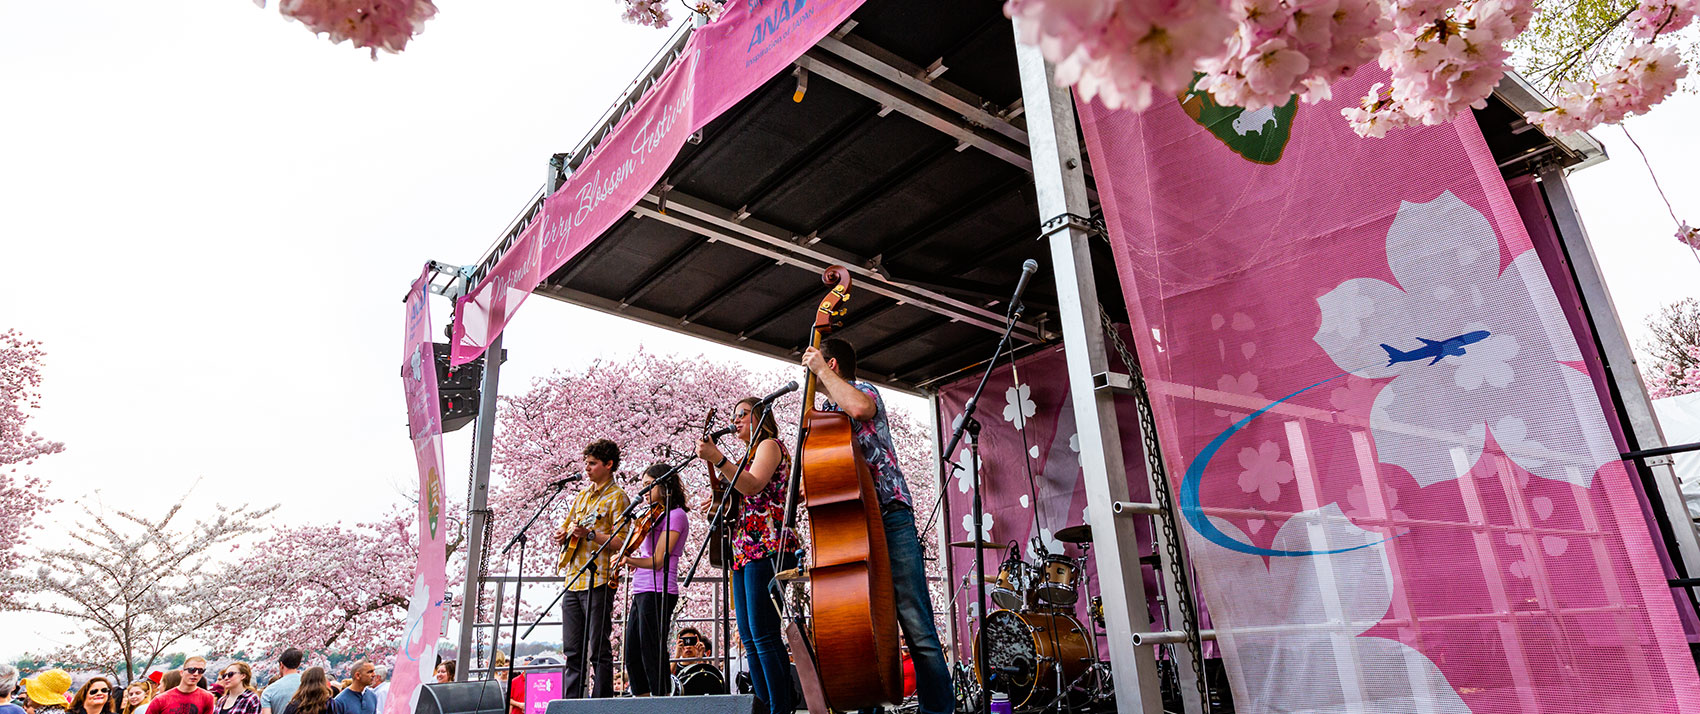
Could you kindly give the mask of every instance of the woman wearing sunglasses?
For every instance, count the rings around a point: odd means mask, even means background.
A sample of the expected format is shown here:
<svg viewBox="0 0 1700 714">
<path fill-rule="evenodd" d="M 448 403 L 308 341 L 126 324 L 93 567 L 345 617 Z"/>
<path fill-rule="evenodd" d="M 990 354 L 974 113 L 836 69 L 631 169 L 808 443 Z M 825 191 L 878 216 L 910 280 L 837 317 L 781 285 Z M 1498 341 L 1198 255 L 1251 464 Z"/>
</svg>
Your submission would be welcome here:
<svg viewBox="0 0 1700 714">
<path fill-rule="evenodd" d="M 215 714 L 259 714 L 262 706 L 259 694 L 254 690 L 252 668 L 247 662 L 235 662 L 224 667 L 217 679 L 218 684 L 222 685 L 224 691 L 217 701 Z"/>
<path fill-rule="evenodd" d="M 756 707 L 759 714 L 764 708 L 772 714 L 792 714 L 794 708 L 790 658 L 781 639 L 781 621 L 771 593 L 775 574 L 794 565 L 798 544 L 794 532 L 781 535 L 787 478 L 791 470 L 791 457 L 778 439 L 778 428 L 770 410 L 754 413 L 761 400 L 749 396 L 738 403 L 733 421 L 738 437 L 748 445 L 744 459 L 731 460 L 708 438 L 698 443 L 697 454 L 709 464 L 712 476 L 730 484 L 745 497 L 742 515 L 734 530 L 732 571 L 734 606 L 740 640 L 744 645 L 755 694 L 762 703 Z"/>
<path fill-rule="evenodd" d="M 118 708 L 113 683 L 106 678 L 97 676 L 90 679 L 80 688 L 72 702 L 70 710 L 71 714 L 116 714 Z"/>
</svg>

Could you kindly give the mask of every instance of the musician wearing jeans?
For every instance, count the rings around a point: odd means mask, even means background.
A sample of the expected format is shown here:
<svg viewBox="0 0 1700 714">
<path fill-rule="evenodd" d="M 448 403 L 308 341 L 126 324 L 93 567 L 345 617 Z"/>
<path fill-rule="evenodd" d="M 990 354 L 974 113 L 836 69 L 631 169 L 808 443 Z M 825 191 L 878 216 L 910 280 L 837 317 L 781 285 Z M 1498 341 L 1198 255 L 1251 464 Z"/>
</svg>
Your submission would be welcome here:
<svg viewBox="0 0 1700 714">
<path fill-rule="evenodd" d="M 573 498 L 566 521 L 555 531 L 555 541 L 567 547 L 568 563 L 562 571 L 567 591 L 563 599 L 563 653 L 566 660 L 562 685 L 562 698 L 579 698 L 583 696 L 589 665 L 595 668 L 593 698 L 609 698 L 614 694 L 611 645 L 612 589 L 607 585 L 612 570 L 612 558 L 623 542 L 612 534 L 629 502 L 629 497 L 614 480 L 621 453 L 613 441 L 602 439 L 591 443 L 584 449 L 583 462 L 588 485 Z M 594 571 L 582 569 L 596 553 Z"/>
<path fill-rule="evenodd" d="M 774 574 L 795 565 L 796 537 L 788 532 L 781 543 L 787 477 L 791 470 L 791 458 L 777 439 L 778 430 L 771 412 L 755 415 L 751 413 L 760 400 L 752 397 L 739 401 L 733 420 L 739 437 L 750 446 L 743 461 L 731 461 L 708 439 L 699 443 L 697 454 L 711 465 L 712 477 L 723 479 L 745 497 L 741 518 L 734 528 L 732 584 L 738 632 L 744 646 L 755 695 L 771 714 L 794 714 L 794 697 L 789 656 L 781 637 L 781 620 L 774 603 Z M 752 427 L 752 422 L 759 418 L 759 426 Z"/>
<path fill-rule="evenodd" d="M 898 465 L 887 423 L 886 409 L 877 390 L 868 383 L 856 380 L 856 358 L 854 348 L 841 338 L 823 340 L 819 349 L 808 348 L 801 359 L 830 399 L 825 409 L 842 411 L 851 418 L 854 438 L 873 476 L 883 518 L 899 623 L 915 668 L 917 693 L 922 714 L 948 714 L 954 711 L 955 701 L 949 669 L 934 623 L 933 609 L 913 512 L 913 501 Z"/>
</svg>

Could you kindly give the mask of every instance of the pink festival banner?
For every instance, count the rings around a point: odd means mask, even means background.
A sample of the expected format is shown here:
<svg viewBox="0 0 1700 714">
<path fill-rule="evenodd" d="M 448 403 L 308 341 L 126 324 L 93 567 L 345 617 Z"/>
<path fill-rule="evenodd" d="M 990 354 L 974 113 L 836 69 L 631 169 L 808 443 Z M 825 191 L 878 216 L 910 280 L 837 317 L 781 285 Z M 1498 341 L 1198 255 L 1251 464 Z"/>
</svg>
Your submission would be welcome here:
<svg viewBox="0 0 1700 714">
<path fill-rule="evenodd" d="M 412 285 L 405 301 L 405 325 L 402 375 L 411 441 L 419 473 L 418 532 L 419 549 L 412 595 L 393 665 L 391 689 L 384 714 L 413 714 L 421 682 L 429 681 L 435 664 L 436 646 L 443 627 L 443 611 L 446 582 L 446 538 L 449 525 L 444 513 L 442 433 L 438 404 L 438 387 L 427 289 L 430 271 L 429 265 Z"/>
<path fill-rule="evenodd" d="M 1136 116 L 1085 103 L 1080 108 L 1140 360 L 1150 385 L 1172 485 L 1238 711 L 1508 713 L 1700 711 L 1700 681 L 1634 482 L 1626 471 L 1576 339 L 1480 131 L 1468 112 L 1448 124 L 1395 131 L 1380 141 L 1356 137 L 1339 114 L 1383 75 L 1372 64 L 1332 89 L 1336 101 L 1244 112 L 1190 91 Z"/>
<path fill-rule="evenodd" d="M 532 290 L 619 220 L 659 182 L 688 137 L 787 67 L 799 56 L 848 18 L 863 0 L 732 0 L 718 20 L 695 31 L 680 56 L 553 195 L 545 200 L 542 208 L 486 277 L 455 304 L 451 361 L 456 366 L 476 359 L 503 329 Z"/>
</svg>

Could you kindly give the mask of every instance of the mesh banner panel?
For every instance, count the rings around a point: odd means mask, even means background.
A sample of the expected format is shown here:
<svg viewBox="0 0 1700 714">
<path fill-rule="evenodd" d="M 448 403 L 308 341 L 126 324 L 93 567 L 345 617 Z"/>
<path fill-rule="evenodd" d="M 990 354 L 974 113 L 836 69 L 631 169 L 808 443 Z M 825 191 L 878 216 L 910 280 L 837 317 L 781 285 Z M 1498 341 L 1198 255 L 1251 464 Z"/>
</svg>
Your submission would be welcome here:
<svg viewBox="0 0 1700 714">
<path fill-rule="evenodd" d="M 1379 78 L 1373 65 L 1334 88 L 1335 101 L 1250 112 L 1220 107 L 1192 91 L 1137 116 L 1087 103 L 1079 107 L 1140 360 L 1148 378 L 1171 479 L 1239 712 L 1445 712 L 1696 711 L 1700 685 L 1651 536 L 1573 335 L 1479 130 L 1468 112 L 1449 124 L 1394 132 L 1382 140 L 1358 139 L 1338 114 Z"/>
</svg>

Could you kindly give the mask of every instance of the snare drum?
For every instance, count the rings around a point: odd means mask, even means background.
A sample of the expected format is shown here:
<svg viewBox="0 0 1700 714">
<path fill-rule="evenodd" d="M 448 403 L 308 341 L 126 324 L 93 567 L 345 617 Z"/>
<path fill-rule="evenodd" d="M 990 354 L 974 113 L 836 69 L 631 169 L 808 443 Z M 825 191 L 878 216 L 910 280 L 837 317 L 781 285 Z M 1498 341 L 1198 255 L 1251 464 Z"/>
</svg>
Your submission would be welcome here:
<svg viewBox="0 0 1700 714">
<path fill-rule="evenodd" d="M 1037 576 L 1036 594 L 1041 604 L 1057 608 L 1070 608 L 1078 601 L 1078 582 L 1081 571 L 1079 562 L 1075 559 L 1064 555 L 1048 555 L 1040 567 Z"/>
</svg>

